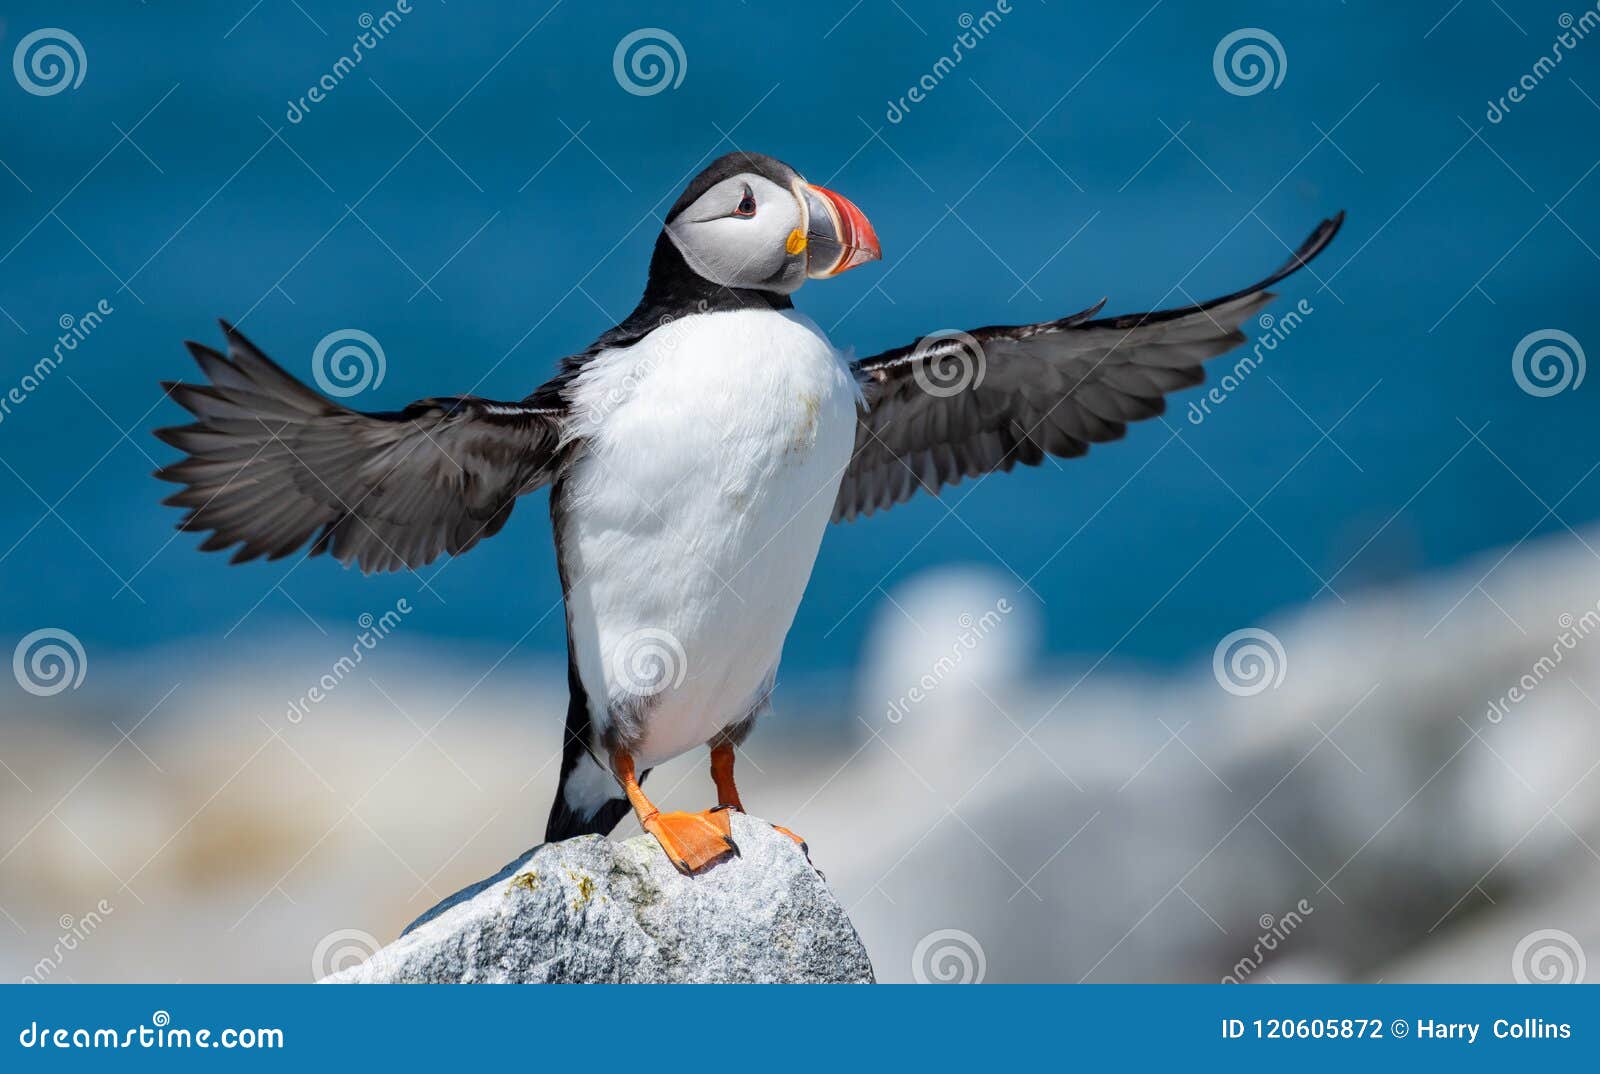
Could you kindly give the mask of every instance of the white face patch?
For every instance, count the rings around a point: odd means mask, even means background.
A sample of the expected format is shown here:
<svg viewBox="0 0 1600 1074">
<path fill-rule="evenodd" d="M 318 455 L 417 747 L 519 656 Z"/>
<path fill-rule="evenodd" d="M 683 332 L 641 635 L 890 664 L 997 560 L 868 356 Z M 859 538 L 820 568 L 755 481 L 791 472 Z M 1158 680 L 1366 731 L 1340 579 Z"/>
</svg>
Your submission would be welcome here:
<svg viewBox="0 0 1600 1074">
<path fill-rule="evenodd" d="M 801 204 L 794 192 L 759 175 L 744 173 L 725 179 L 702 194 L 667 226 L 666 231 L 695 273 L 722 286 L 790 293 L 805 281 L 806 258 L 803 251 L 791 253 L 788 239 L 797 228 L 804 234 L 805 222 Z"/>
</svg>

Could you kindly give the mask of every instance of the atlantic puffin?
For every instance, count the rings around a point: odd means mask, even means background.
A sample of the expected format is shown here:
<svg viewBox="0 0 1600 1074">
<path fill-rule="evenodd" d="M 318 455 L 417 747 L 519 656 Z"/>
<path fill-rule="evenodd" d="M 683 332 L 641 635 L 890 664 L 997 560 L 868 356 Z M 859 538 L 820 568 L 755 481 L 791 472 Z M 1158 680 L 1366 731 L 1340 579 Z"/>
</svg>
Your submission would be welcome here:
<svg viewBox="0 0 1600 1074">
<path fill-rule="evenodd" d="M 744 808 L 733 777 L 735 750 L 769 707 L 780 655 L 829 521 L 846 522 L 969 478 L 1083 453 L 1165 410 L 1165 394 L 1202 383 L 1202 363 L 1244 342 L 1240 324 L 1275 297 L 1266 289 L 1317 256 L 1339 230 L 1343 213 L 1322 222 L 1283 266 L 1259 283 L 1203 304 L 1101 319 L 1102 302 L 1059 320 L 930 335 L 914 343 L 851 361 L 791 299 L 807 279 L 825 279 L 881 258 L 875 229 L 857 205 L 767 155 L 734 151 L 696 175 L 664 218 L 639 305 L 520 402 L 458 396 L 426 398 L 395 412 L 355 412 L 306 387 L 224 321 L 227 353 L 187 343 L 208 383 L 162 385 L 197 421 L 155 433 L 187 456 L 155 474 L 185 487 L 163 502 L 187 509 L 178 529 L 208 533 L 201 550 L 236 548 L 232 562 L 326 553 L 367 573 L 411 569 L 466 551 L 503 528 L 518 498 L 546 486 L 566 614 L 569 703 L 559 784 L 545 839 L 609 833 L 630 808 L 680 871 L 693 873 L 736 851 L 728 812 Z M 652 766 L 706 745 L 718 804 L 701 812 L 660 812 L 640 787 Z"/>
</svg>

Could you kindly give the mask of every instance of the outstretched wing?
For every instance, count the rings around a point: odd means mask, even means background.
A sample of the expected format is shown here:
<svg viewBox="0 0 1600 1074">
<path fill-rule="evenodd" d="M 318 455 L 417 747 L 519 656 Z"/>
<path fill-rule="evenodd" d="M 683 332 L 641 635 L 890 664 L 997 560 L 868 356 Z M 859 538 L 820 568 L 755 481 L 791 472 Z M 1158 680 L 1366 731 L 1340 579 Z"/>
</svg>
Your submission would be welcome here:
<svg viewBox="0 0 1600 1074">
<path fill-rule="evenodd" d="M 1171 310 L 1094 319 L 1104 302 L 1067 318 L 1032 325 L 983 327 L 967 333 L 943 333 L 854 363 L 868 402 L 859 420 L 853 458 L 842 482 L 832 518 L 847 521 L 908 499 L 920 489 L 934 493 L 965 478 L 1040 463 L 1046 455 L 1073 457 L 1086 454 L 1089 444 L 1122 438 L 1127 424 L 1164 413 L 1166 394 L 1204 381 L 1203 362 L 1245 342 L 1239 325 L 1274 297 L 1267 289 L 1314 258 L 1333 238 L 1345 218 L 1342 212 L 1321 224 L 1279 270 L 1255 285 L 1211 301 Z"/>
<path fill-rule="evenodd" d="M 157 430 L 155 436 L 188 454 L 154 476 L 186 486 L 163 502 L 188 509 L 179 529 L 212 532 L 200 547 L 208 552 L 239 544 L 232 561 L 285 557 L 310 542 L 310 555 L 328 554 L 367 573 L 419 567 L 445 553 L 458 554 L 501 530 L 518 496 L 545 484 L 551 478 L 560 437 L 558 408 L 467 397 L 426 399 L 392 413 L 362 413 L 334 404 L 285 372 L 225 322 L 228 355 L 191 341 L 188 346 L 209 383 L 163 385 L 198 420 L 193 424 Z"/>
</svg>

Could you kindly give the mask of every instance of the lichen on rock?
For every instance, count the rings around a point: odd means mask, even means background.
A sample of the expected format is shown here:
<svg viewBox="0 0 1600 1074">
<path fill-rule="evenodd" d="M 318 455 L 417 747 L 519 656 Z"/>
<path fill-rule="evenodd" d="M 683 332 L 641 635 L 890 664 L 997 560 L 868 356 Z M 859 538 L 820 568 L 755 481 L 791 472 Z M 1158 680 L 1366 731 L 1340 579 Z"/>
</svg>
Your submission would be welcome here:
<svg viewBox="0 0 1600 1074">
<path fill-rule="evenodd" d="M 566 982 L 870 982 L 875 978 L 866 951 L 842 907 L 797 844 L 762 821 L 736 813 L 731 820 L 741 856 L 727 858 L 694 876 L 678 874 L 649 835 L 614 843 L 594 835 L 537 847 L 492 876 L 443 900 L 406 928 L 401 937 L 362 964 L 325 979 L 331 983 Z"/>
</svg>

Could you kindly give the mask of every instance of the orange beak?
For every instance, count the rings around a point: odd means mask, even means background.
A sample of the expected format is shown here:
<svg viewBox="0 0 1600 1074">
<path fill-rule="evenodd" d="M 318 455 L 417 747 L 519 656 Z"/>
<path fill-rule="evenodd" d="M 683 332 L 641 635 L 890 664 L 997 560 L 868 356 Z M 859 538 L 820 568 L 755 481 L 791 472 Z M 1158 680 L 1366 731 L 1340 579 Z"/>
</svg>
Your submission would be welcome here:
<svg viewBox="0 0 1600 1074">
<path fill-rule="evenodd" d="M 846 198 L 821 186 L 806 184 L 802 190 L 808 213 L 807 243 L 808 257 L 807 275 L 812 278 L 831 277 L 864 263 L 881 259 L 881 249 L 874 229 L 860 209 Z"/>
</svg>

